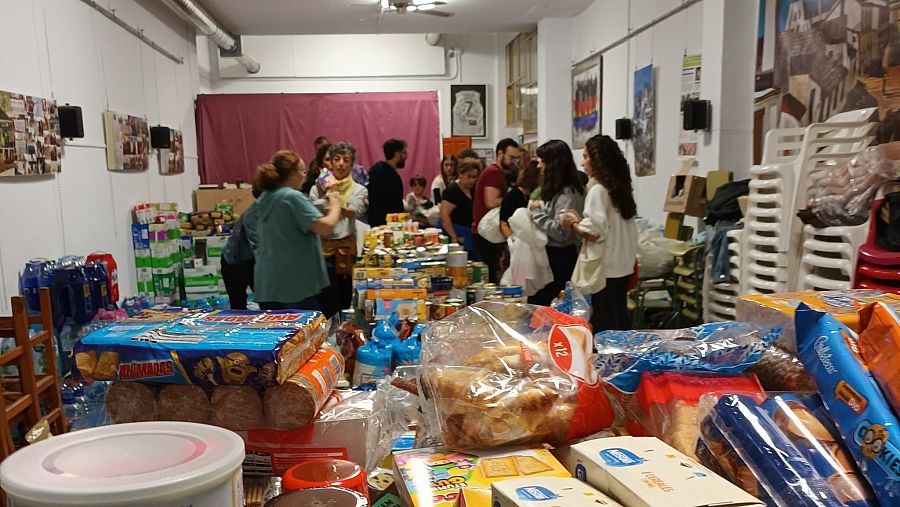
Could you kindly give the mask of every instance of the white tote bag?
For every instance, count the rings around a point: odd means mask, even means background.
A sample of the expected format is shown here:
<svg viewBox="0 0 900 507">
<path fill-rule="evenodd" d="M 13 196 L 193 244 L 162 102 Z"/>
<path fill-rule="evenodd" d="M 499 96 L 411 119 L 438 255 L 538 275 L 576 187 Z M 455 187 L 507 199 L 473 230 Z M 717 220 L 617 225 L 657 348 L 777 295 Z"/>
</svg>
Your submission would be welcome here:
<svg viewBox="0 0 900 507">
<path fill-rule="evenodd" d="M 594 294 L 604 289 L 606 285 L 606 278 L 603 256 L 592 259 L 589 258 L 587 250 L 587 240 L 583 240 L 571 279 L 573 286 L 584 294 Z"/>
<path fill-rule="evenodd" d="M 488 211 L 479 222 L 477 228 L 478 235 L 483 238 L 492 243 L 498 244 L 507 241 L 500 229 L 500 221 L 499 216 L 500 208 L 496 207 Z"/>
</svg>

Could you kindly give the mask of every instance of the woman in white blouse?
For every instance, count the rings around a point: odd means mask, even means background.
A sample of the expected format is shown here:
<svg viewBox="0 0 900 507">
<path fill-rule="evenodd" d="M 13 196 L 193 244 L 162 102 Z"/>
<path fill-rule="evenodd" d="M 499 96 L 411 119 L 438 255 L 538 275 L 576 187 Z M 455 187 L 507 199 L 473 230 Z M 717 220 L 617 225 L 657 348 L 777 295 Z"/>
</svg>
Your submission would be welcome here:
<svg viewBox="0 0 900 507">
<path fill-rule="evenodd" d="M 592 309 L 591 324 L 595 333 L 604 330 L 620 330 L 630 328 L 627 309 L 627 291 L 629 282 L 634 270 L 637 251 L 637 231 L 634 219 L 637 213 L 629 166 L 617 143 L 607 135 L 597 135 L 587 140 L 583 155 L 583 166 L 590 179 L 582 217 L 572 212 L 561 215 L 560 220 L 564 229 L 571 229 L 586 241 L 587 258 L 602 259 L 602 269 L 606 279 L 605 288 L 592 295 Z"/>
</svg>

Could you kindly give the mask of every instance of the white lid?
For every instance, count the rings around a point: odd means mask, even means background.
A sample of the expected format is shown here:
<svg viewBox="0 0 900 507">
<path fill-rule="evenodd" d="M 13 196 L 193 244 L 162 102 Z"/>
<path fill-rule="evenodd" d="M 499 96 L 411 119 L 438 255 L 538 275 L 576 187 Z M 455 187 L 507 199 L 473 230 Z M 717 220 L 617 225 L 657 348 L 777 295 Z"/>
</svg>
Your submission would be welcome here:
<svg viewBox="0 0 900 507">
<path fill-rule="evenodd" d="M 0 482 L 7 493 L 16 498 L 56 505 L 95 505 L 177 497 L 188 493 L 204 491 L 230 478 L 240 466 L 245 456 L 243 440 L 236 434 L 214 426 L 181 422 L 142 422 L 101 427 L 56 436 L 17 451 L 0 464 Z"/>
</svg>

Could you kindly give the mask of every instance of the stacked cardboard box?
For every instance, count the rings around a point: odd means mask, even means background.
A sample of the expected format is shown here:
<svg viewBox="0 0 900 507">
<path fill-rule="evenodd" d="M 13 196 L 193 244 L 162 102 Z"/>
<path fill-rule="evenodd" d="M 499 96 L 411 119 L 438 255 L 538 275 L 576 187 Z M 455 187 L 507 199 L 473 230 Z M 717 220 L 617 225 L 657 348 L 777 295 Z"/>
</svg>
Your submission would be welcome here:
<svg viewBox="0 0 900 507">
<path fill-rule="evenodd" d="M 185 298 L 189 301 L 196 301 L 227 294 L 221 274 L 221 258 L 224 247 L 228 240 L 228 236 L 213 236 L 201 237 L 183 236 L 181 241 L 182 247 L 182 256 L 184 260 L 184 276 Z"/>
<path fill-rule="evenodd" d="M 177 205 L 173 203 L 153 203 L 137 205 L 134 210 L 134 223 L 132 227 L 132 236 L 137 277 L 138 293 L 153 298 L 156 303 L 177 303 L 181 297 L 181 280 L 183 273 L 181 264 L 180 237 L 177 215 Z"/>
</svg>

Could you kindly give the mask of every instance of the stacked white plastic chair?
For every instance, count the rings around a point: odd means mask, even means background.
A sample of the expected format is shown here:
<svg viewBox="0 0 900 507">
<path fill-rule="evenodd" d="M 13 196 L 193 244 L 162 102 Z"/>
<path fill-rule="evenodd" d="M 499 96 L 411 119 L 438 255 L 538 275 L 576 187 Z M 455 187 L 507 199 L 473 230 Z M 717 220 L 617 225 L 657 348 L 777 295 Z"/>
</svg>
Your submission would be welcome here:
<svg viewBox="0 0 900 507">
<path fill-rule="evenodd" d="M 865 242 L 869 226 L 867 222 L 857 226 L 817 228 L 805 224 L 798 239 L 800 256 L 799 268 L 794 286 L 796 290 L 844 290 L 852 287 L 859 247 Z M 871 133 L 875 124 L 868 121 L 875 109 L 867 109 L 840 114 L 832 118 L 828 123 L 810 126 L 804 144 L 805 151 L 801 156 L 800 175 L 795 199 L 796 207 L 801 208 L 815 195 L 816 186 L 832 167 L 845 163 L 866 148 L 872 141 Z"/>
<path fill-rule="evenodd" d="M 710 322 L 733 321 L 736 316 L 736 299 L 741 294 L 740 279 L 742 268 L 742 257 L 744 229 L 735 229 L 726 233 L 729 253 L 729 278 L 728 283 L 714 284 L 711 272 L 711 254 L 707 258 L 706 275 L 704 279 L 704 321 Z"/>
<path fill-rule="evenodd" d="M 866 109 L 836 115 L 824 123 L 814 124 L 804 129 L 776 129 L 767 134 L 762 164 L 751 168 L 749 204 L 745 224 L 743 263 L 740 280 L 741 293 L 756 294 L 787 292 L 801 285 L 801 281 L 815 281 L 826 273 L 833 277 L 833 263 L 816 263 L 833 255 L 814 250 L 823 245 L 813 242 L 806 243 L 807 237 L 800 235 L 805 226 L 795 217 L 797 210 L 805 207 L 816 182 L 827 174 L 829 167 L 845 162 L 865 148 L 871 141 L 869 134 L 874 124 L 868 122 L 875 109 Z M 805 257 L 804 245 L 810 248 L 811 257 Z"/>
<path fill-rule="evenodd" d="M 763 159 L 761 165 L 751 167 L 750 172 L 748 207 L 745 219 L 743 262 L 739 280 L 742 293 L 761 294 L 785 292 L 791 281 L 789 248 L 793 224 L 793 206 L 796 177 L 795 167 L 805 139 L 805 129 L 774 129 L 767 134 Z"/>
</svg>

